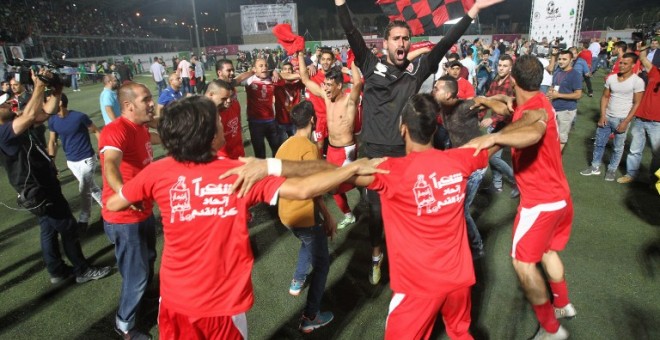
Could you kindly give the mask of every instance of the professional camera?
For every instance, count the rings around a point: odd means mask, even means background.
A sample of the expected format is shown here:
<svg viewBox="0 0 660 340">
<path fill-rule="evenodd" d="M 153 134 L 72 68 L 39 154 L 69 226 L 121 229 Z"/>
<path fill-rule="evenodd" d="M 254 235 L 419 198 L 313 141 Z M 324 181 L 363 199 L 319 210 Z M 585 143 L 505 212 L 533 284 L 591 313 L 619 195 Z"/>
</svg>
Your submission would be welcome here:
<svg viewBox="0 0 660 340">
<path fill-rule="evenodd" d="M 635 43 L 648 40 L 656 36 L 660 35 L 660 21 L 652 24 L 639 24 L 635 26 L 635 32 L 632 32 L 631 37 Z"/>
<path fill-rule="evenodd" d="M 556 37 L 552 42 L 551 40 L 550 47 L 552 48 L 556 48 L 560 50 L 565 50 L 567 47 L 567 43 L 563 42 L 565 37 L 561 36 L 560 37 Z"/>
<path fill-rule="evenodd" d="M 61 72 L 61 69 L 65 67 L 78 67 L 78 63 L 64 60 L 65 55 L 63 53 L 59 53 L 60 57 L 49 59 L 47 63 L 32 60 L 12 58 L 7 60 L 7 64 L 11 66 L 19 67 L 20 83 L 25 85 L 26 84 L 33 85 L 30 70 L 33 70 L 36 74 L 40 68 L 47 68 L 50 72 L 50 77 L 39 73 L 37 77 L 46 84 L 47 87 L 51 88 L 60 86 L 71 87 L 71 75 L 65 74 Z"/>
</svg>

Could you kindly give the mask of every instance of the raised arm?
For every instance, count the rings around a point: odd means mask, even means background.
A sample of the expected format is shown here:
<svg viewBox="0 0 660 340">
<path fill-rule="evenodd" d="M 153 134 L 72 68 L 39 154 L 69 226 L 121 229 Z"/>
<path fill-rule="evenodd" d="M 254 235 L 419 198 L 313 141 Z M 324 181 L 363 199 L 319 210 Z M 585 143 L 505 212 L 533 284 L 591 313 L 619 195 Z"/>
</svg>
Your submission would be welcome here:
<svg viewBox="0 0 660 340">
<path fill-rule="evenodd" d="M 299 67 L 299 71 L 301 80 L 309 92 L 313 94 L 318 97 L 325 98 L 325 94 L 320 86 L 311 80 L 308 75 L 306 67 Z M 304 52 L 298 52 L 298 58 L 300 65 L 304 65 Z"/>
<path fill-rule="evenodd" d="M 503 1 L 505 0 L 477 0 L 475 3 L 465 16 L 456 24 L 450 30 L 430 52 L 428 58 L 431 74 L 435 73 L 439 64 L 443 57 L 465 32 L 469 27 L 473 19 L 477 17 L 478 13 L 483 9 Z"/>
<path fill-rule="evenodd" d="M 647 72 L 650 72 L 653 67 L 653 64 L 648 59 L 648 46 L 645 46 L 638 49 L 639 51 L 640 49 L 640 54 L 639 59 L 644 68 Z M 656 53 L 658 53 L 657 50 Z"/>
<path fill-rule="evenodd" d="M 352 86 L 351 91 L 349 97 L 350 104 L 356 106 L 359 101 L 362 89 L 364 84 L 362 79 L 360 70 L 355 63 L 352 63 L 351 68 Z"/>
<path fill-rule="evenodd" d="M 343 28 L 350 46 L 355 56 L 355 62 L 358 63 L 358 67 L 362 67 L 371 53 L 367 46 L 361 33 L 353 24 L 349 10 L 344 0 L 335 0 L 335 4 L 337 7 L 339 20 L 342 27 Z"/>
<path fill-rule="evenodd" d="M 255 74 L 254 73 L 252 70 L 250 70 L 245 72 L 244 72 L 234 78 L 236 84 L 239 84 L 245 81 L 245 80 Z"/>
<path fill-rule="evenodd" d="M 44 113 L 43 109 L 45 92 L 45 84 L 37 77 L 36 77 L 33 72 L 32 77 L 34 84 L 34 90 L 32 95 L 21 114 L 12 121 L 12 127 L 14 134 L 18 135 L 24 132 L 34 124 L 46 120 L 48 116 Z"/>
</svg>

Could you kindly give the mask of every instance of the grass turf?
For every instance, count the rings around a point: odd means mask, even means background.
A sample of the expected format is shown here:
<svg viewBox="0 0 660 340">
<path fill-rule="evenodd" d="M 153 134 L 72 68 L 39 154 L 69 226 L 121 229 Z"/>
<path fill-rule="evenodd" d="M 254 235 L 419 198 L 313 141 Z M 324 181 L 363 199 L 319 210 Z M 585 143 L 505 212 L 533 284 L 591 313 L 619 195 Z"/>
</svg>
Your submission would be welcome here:
<svg viewBox="0 0 660 340">
<path fill-rule="evenodd" d="M 562 254 L 572 301 L 578 310 L 578 318 L 562 322 L 575 339 L 660 339 L 660 231 L 660 196 L 643 182 L 624 185 L 604 181 L 602 176 L 583 177 L 578 174 L 590 161 L 600 93 L 598 89 L 594 98 L 583 97 L 580 101 L 576 125 L 564 153 L 564 167 L 571 187 L 575 208 L 575 218 L 571 240 Z M 368 283 L 370 255 L 365 207 L 358 204 L 359 195 L 354 190 L 348 195 L 351 207 L 358 206 L 359 222 L 339 232 L 339 237 L 330 243 L 332 263 L 321 308 L 335 312 L 335 320 L 326 327 L 304 336 L 297 330 L 298 320 L 305 302 L 306 290 L 298 299 L 288 295 L 288 285 L 294 269 L 299 241 L 287 230 L 274 224 L 268 210 L 262 206 L 254 208 L 254 221 L 249 227 L 255 258 L 253 281 L 256 297 L 255 304 L 248 314 L 249 336 L 254 339 L 295 339 L 308 338 L 375 339 L 382 338 L 391 293 L 386 269 L 381 285 L 373 286 Z M 41 257 L 37 219 L 27 212 L 11 210 L 5 206 L 15 208 L 15 194 L 4 177 L 0 182 L 0 216 L 0 338 L 54 338 L 107 339 L 116 337 L 112 329 L 122 279 L 116 269 L 110 277 L 80 285 L 70 282 L 54 286 L 50 284 Z M 476 339 L 525 339 L 534 334 L 537 325 L 533 312 L 523 296 L 510 262 L 511 227 L 517 203 L 506 191 L 500 194 L 478 194 L 473 209 L 475 218 L 485 240 L 487 256 L 476 263 L 477 283 L 473 289 L 472 332 Z M 105 236 L 97 207 L 94 207 L 89 230 L 81 239 L 84 253 L 95 265 L 115 265 L 114 249 Z M 98 101 L 102 86 L 87 84 L 78 92 L 66 91 L 70 101 L 69 107 L 87 113 L 98 126 L 103 126 Z M 158 337 L 156 321 L 158 302 L 156 293 L 150 292 L 144 302 L 138 317 L 138 328 Z M 64 190 L 76 217 L 78 212 L 77 182 L 67 169 L 61 151 L 57 161 Z M 439 319 L 432 338 L 447 338 Z M 155 87 L 148 74 L 135 79 L 145 83 L 154 91 Z M 336 218 L 341 215 L 330 197 L 325 197 Z M 603 71 L 594 78 L 595 88 L 601 89 Z M 155 147 L 155 156 L 163 155 L 162 147 Z M 648 165 L 650 156 L 647 150 L 642 164 Z M 158 249 L 162 249 L 162 233 L 159 237 Z M 242 92 L 239 100 L 246 101 Z"/>
</svg>

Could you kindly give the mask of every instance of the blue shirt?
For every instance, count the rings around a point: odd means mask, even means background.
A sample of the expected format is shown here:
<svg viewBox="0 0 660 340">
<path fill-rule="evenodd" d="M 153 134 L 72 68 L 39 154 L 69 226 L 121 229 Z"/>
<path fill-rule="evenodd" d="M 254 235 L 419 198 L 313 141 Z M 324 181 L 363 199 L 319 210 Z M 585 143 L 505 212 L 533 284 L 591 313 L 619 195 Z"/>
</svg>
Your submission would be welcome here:
<svg viewBox="0 0 660 340">
<path fill-rule="evenodd" d="M 49 116 L 48 123 L 49 130 L 56 133 L 59 137 L 62 143 L 62 147 L 68 161 L 77 162 L 94 156 L 94 151 L 92 147 L 88 128 L 93 124 L 87 115 L 81 112 L 70 110 L 66 116 L 62 118 L 57 115 Z"/>
<path fill-rule="evenodd" d="M 582 90 L 582 75 L 574 69 L 567 72 L 563 71 L 558 67 L 554 70 L 552 86 L 555 87 L 559 84 L 559 93 L 570 94 L 578 90 Z M 577 100 L 561 99 L 556 99 L 551 102 L 556 111 L 575 110 L 577 109 Z"/>
<path fill-rule="evenodd" d="M 119 117 L 121 110 L 120 105 L 118 101 L 117 93 L 110 89 L 104 88 L 100 96 L 100 105 L 101 111 L 104 121 L 106 125 L 112 121 L 106 112 L 105 107 L 107 106 L 111 106 L 116 118 Z"/>
<path fill-rule="evenodd" d="M 573 65 L 573 69 L 575 69 L 579 74 L 583 76 L 590 72 L 590 69 L 588 65 L 585 60 L 581 58 L 577 58 Z"/>
<path fill-rule="evenodd" d="M 171 102 L 179 99 L 182 98 L 182 92 L 180 91 L 175 91 L 172 87 L 168 86 L 161 94 L 158 99 L 158 104 L 165 106 L 166 105 Z"/>
</svg>

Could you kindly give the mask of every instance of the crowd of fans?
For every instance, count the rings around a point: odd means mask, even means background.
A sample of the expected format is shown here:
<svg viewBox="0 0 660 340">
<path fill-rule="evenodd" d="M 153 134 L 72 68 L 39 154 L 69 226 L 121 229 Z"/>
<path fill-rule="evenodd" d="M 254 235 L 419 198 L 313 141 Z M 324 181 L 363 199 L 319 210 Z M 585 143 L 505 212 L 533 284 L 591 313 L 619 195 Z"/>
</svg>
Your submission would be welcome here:
<svg viewBox="0 0 660 340">
<path fill-rule="evenodd" d="M 64 51 L 69 57 L 80 58 L 103 55 L 145 53 L 176 51 L 189 48 L 188 42 L 178 43 L 171 40 L 158 41 L 159 37 L 141 27 L 131 19 L 133 16 L 121 11 L 109 11 L 98 8 L 88 9 L 82 9 L 71 3 L 60 2 L 32 1 L 27 7 L 24 2 L 12 1 L 0 9 L 0 40 L 23 45 L 25 58 L 47 57 L 54 50 Z M 45 34 L 49 38 L 42 38 Z"/>
</svg>

